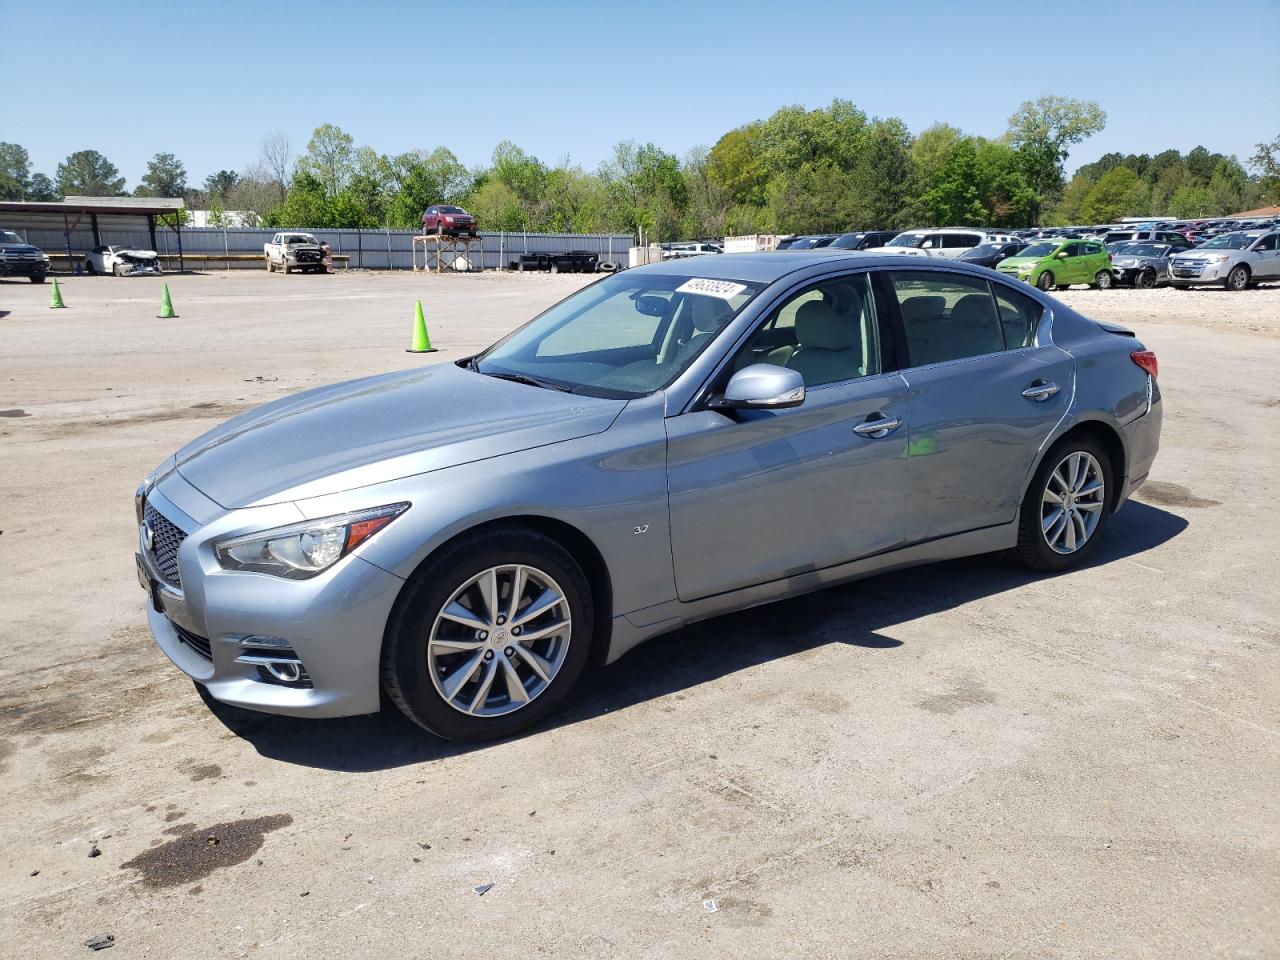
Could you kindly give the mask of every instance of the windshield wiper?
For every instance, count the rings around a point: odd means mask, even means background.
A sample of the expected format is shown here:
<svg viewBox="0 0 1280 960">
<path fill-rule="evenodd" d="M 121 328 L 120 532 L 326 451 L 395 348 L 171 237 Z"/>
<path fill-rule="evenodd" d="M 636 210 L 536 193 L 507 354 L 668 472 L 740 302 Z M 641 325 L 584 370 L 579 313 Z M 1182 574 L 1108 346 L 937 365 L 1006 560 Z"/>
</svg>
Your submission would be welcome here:
<svg viewBox="0 0 1280 960">
<path fill-rule="evenodd" d="M 574 388 L 568 385 L 541 379 L 522 374 L 514 373 L 483 372 L 476 369 L 483 375 L 542 388 L 555 390 L 561 392 L 572 393 Z"/>
</svg>

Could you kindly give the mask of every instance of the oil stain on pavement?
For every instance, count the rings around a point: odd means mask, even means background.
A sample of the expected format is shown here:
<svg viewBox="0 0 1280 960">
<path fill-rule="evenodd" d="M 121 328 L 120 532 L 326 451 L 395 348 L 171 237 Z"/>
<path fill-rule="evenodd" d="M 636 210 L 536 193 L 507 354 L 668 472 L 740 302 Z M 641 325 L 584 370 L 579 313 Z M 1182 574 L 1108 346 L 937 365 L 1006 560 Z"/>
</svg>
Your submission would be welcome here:
<svg viewBox="0 0 1280 960">
<path fill-rule="evenodd" d="M 288 813 L 269 816 L 219 823 L 204 829 L 194 830 L 170 841 L 144 851 L 122 865 L 122 869 L 132 869 L 140 872 L 143 884 L 150 887 L 168 887 L 181 885 L 202 879 L 217 870 L 245 862 L 263 846 L 265 834 L 292 824 L 293 819 Z"/>
</svg>

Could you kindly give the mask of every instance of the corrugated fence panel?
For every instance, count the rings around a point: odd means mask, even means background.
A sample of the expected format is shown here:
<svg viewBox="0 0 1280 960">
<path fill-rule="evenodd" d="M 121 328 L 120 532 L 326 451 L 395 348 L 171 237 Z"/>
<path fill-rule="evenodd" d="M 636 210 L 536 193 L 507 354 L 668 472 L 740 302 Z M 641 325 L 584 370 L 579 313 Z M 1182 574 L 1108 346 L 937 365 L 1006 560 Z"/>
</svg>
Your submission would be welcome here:
<svg viewBox="0 0 1280 960">
<path fill-rule="evenodd" d="M 508 266 L 523 253 L 557 253 L 579 250 L 595 253 L 603 260 L 625 263 L 628 248 L 635 242 L 633 237 L 619 234 L 505 233 L 482 232 L 477 266 L 487 270 Z M 330 244 L 335 254 L 349 255 L 351 267 L 369 269 L 411 269 L 414 231 L 396 230 L 315 229 L 305 231 Z M 186 228 L 180 233 L 183 252 L 197 257 L 201 254 L 259 254 L 277 231 L 271 228 Z M 102 228 L 99 233 L 103 244 L 148 249 L 151 244 L 146 229 Z M 66 237 L 61 229 L 33 227 L 17 230 L 27 241 L 51 253 L 66 250 Z M 156 237 L 158 253 L 178 254 L 178 235 L 174 230 L 157 227 Z M 92 233 L 83 224 L 70 234 L 72 252 L 80 255 L 93 247 Z"/>
</svg>

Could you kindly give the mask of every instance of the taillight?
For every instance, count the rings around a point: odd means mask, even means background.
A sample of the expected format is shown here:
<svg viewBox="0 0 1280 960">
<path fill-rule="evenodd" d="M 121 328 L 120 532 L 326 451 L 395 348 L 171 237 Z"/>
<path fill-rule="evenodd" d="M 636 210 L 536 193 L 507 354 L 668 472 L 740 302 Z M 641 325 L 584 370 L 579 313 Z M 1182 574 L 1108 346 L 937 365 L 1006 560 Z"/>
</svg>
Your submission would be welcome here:
<svg viewBox="0 0 1280 960">
<path fill-rule="evenodd" d="M 1131 353 L 1131 358 L 1135 364 L 1141 368 L 1154 379 L 1158 379 L 1158 362 L 1155 353 L 1151 351 L 1136 351 Z"/>
</svg>

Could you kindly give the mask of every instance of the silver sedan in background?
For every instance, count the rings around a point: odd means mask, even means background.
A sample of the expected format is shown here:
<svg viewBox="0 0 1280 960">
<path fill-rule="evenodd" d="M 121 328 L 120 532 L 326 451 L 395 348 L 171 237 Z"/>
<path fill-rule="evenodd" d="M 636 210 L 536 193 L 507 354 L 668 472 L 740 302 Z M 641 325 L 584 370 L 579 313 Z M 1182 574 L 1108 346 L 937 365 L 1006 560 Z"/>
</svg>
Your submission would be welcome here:
<svg viewBox="0 0 1280 960">
<path fill-rule="evenodd" d="M 471 740 L 506 736 L 537 722 L 562 702 L 589 662 L 610 663 L 646 639 L 711 616 L 910 565 L 1006 549 L 1034 569 L 1057 573 L 1089 560 L 1112 515 L 1147 476 L 1159 444 L 1162 413 L 1156 359 L 1128 330 L 1092 321 L 1038 291 L 955 261 L 806 251 L 675 260 L 622 272 L 580 290 L 475 357 L 305 391 L 237 417 L 186 445 L 148 476 L 137 492 L 138 567 L 151 631 L 170 659 L 219 701 L 269 712 L 324 718 L 377 711 L 382 690 L 419 725 L 445 738 Z"/>
</svg>

